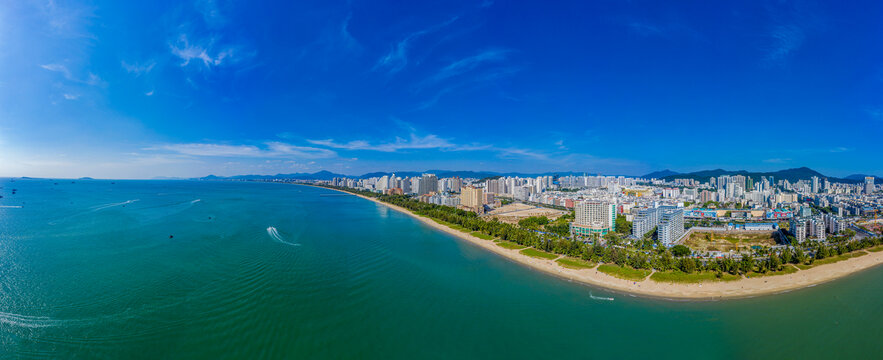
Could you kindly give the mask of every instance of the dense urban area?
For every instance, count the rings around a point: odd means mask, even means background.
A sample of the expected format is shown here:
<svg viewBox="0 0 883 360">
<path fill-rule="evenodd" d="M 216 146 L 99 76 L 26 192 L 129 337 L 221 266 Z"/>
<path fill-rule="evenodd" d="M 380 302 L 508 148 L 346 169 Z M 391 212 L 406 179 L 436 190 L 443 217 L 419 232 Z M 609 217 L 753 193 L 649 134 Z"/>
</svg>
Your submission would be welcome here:
<svg viewBox="0 0 883 360">
<path fill-rule="evenodd" d="M 441 178 L 429 173 L 416 176 L 399 177 L 394 174 L 365 178 L 335 178 L 331 180 L 299 181 L 370 196 L 489 240 L 496 240 L 501 247 L 526 250 L 528 255 L 552 258 L 565 255 L 572 266 L 590 267 L 600 263 L 600 270 L 622 278 L 639 279 L 656 270 L 661 279 L 689 275 L 728 280 L 753 275 L 783 274 L 866 254 L 862 249 L 879 250 L 881 242 L 877 213 L 883 201 L 872 176 L 859 183 L 838 182 L 816 176 L 792 182 L 770 176 L 721 175 L 703 181 L 692 178 L 642 178 L 618 176 L 542 176 L 534 177 L 496 176 L 482 179 L 453 177 Z"/>
</svg>

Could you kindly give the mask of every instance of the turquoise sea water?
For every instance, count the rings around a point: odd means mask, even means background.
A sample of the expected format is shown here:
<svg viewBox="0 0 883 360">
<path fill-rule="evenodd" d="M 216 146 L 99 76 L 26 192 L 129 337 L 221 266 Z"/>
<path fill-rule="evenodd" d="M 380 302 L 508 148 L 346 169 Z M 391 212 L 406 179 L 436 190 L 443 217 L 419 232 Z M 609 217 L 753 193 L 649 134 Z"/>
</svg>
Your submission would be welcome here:
<svg viewBox="0 0 883 360">
<path fill-rule="evenodd" d="M 883 268 L 879 267 L 837 281 L 786 294 L 720 302 L 679 302 L 635 297 L 573 283 L 536 272 L 421 224 L 412 218 L 366 200 L 319 188 L 279 184 L 175 181 L 15 180 L 0 180 L 0 342 L 0 358 L 218 359 L 223 358 L 665 358 L 878 358 L 883 351 Z M 615 298 L 613 302 L 593 299 L 590 295 Z"/>
</svg>

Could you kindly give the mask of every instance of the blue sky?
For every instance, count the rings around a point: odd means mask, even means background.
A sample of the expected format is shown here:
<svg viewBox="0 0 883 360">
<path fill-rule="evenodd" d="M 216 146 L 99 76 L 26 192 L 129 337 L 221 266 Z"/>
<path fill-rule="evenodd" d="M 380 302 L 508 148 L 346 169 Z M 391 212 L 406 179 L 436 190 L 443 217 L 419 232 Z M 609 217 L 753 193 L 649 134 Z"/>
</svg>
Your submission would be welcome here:
<svg viewBox="0 0 883 360">
<path fill-rule="evenodd" d="M 666 168 L 681 171 L 715 168 L 765 170 L 808 166 L 835 177 L 861 172 L 883 175 L 879 144 L 883 119 L 883 3 L 872 1 L 828 2 L 800 1 L 719 2 L 599 1 L 586 2 L 466 1 L 413 2 L 393 1 L 304 1 L 258 4 L 252 1 L 200 0 L 143 2 L 24 1 L 0 3 L 0 176 L 137 178 L 330 171 L 354 175 L 372 171 L 441 169 L 537 172 L 566 171 L 636 175 Z"/>
</svg>

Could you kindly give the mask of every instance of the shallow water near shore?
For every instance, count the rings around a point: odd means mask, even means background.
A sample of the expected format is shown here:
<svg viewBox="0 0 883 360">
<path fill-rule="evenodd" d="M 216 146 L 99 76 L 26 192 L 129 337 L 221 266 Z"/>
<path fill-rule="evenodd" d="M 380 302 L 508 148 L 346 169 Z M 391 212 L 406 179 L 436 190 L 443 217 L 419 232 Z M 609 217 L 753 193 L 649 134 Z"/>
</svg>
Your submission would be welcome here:
<svg viewBox="0 0 883 360">
<path fill-rule="evenodd" d="M 404 214 L 354 196 L 327 196 L 332 190 L 280 184 L 220 182 L 0 179 L 0 316 L 0 357 L 38 358 L 528 358 L 532 357 L 697 358 L 789 358 L 872 357 L 882 352 L 883 267 L 877 267 L 846 278 L 789 293 L 728 301 L 680 302 L 636 297 L 570 282 L 532 270 L 433 229 Z"/>
</svg>

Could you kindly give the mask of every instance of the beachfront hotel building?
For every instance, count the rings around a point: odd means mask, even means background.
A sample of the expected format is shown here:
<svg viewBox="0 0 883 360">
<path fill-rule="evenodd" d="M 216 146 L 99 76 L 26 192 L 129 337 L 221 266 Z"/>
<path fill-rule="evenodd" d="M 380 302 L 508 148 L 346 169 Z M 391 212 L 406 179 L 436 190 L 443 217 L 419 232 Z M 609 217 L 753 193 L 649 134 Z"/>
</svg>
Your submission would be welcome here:
<svg viewBox="0 0 883 360">
<path fill-rule="evenodd" d="M 661 213 L 658 228 L 658 239 L 663 245 L 670 246 L 674 245 L 685 233 L 684 226 L 684 214 L 683 210 L 676 207 L 671 207 L 665 206 L 658 209 Z"/>
<path fill-rule="evenodd" d="M 575 203 L 575 219 L 571 226 L 571 232 L 577 236 L 583 236 L 604 235 L 612 231 L 615 223 L 615 204 L 604 201 L 587 200 Z"/>
<path fill-rule="evenodd" d="M 798 243 L 804 242 L 807 238 L 807 220 L 800 218 L 795 217 L 790 220 L 789 230 L 793 235 Z"/>
<path fill-rule="evenodd" d="M 650 208 L 638 210 L 638 211 L 633 221 L 633 235 L 637 238 L 642 238 L 657 226 L 659 222 L 659 216 L 657 208 Z"/>
<path fill-rule="evenodd" d="M 485 198 L 482 188 L 471 186 L 466 186 L 461 188 L 460 201 L 460 205 L 469 208 L 473 211 L 478 211 L 478 209 L 483 207 Z"/>
</svg>

